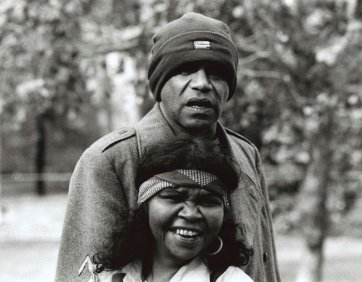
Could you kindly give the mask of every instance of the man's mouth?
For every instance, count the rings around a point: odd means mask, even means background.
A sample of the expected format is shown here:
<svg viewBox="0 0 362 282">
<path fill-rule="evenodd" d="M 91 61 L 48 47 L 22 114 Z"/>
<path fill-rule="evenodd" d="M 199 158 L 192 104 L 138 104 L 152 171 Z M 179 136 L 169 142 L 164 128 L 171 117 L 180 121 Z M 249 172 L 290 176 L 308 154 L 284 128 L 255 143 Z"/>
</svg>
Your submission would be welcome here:
<svg viewBox="0 0 362 282">
<path fill-rule="evenodd" d="M 213 106 L 211 102 L 208 99 L 204 98 L 191 98 L 186 104 L 186 106 L 191 108 L 198 109 L 208 109 L 213 108 Z"/>
</svg>

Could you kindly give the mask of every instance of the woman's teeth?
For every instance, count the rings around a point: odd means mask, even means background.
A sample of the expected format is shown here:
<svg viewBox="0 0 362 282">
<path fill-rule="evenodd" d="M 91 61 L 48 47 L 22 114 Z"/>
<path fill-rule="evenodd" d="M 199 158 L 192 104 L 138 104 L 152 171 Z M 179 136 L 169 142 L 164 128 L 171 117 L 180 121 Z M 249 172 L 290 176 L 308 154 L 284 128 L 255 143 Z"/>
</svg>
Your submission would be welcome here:
<svg viewBox="0 0 362 282">
<path fill-rule="evenodd" d="M 177 229 L 176 232 L 176 234 L 183 236 L 192 237 L 196 236 L 200 233 L 199 232 L 191 230 L 183 229 Z"/>
</svg>

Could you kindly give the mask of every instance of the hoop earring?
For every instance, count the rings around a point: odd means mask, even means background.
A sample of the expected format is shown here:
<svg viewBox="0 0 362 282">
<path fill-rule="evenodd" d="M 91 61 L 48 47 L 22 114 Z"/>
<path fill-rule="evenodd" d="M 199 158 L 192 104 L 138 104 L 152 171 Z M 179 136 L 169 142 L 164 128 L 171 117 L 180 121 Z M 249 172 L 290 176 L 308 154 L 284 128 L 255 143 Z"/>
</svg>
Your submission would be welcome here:
<svg viewBox="0 0 362 282">
<path fill-rule="evenodd" d="M 220 244 L 219 248 L 215 251 L 210 253 L 207 253 L 208 256 L 212 256 L 217 254 L 222 250 L 223 246 L 223 241 L 219 236 L 215 237 L 218 239 Z"/>
</svg>

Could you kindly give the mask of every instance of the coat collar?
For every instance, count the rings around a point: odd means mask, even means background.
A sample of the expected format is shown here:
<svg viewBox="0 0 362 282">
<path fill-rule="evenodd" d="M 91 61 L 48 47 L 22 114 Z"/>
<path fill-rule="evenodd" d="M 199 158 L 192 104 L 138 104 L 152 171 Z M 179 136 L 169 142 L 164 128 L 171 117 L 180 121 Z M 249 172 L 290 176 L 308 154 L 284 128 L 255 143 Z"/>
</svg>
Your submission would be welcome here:
<svg viewBox="0 0 362 282">
<path fill-rule="evenodd" d="M 218 135 L 220 139 L 220 142 L 226 142 L 231 155 L 236 162 L 232 163 L 233 167 L 239 174 L 238 188 L 231 193 L 229 198 L 232 212 L 235 222 L 239 228 L 238 229 L 238 236 L 243 239 L 248 247 L 253 247 L 255 237 L 255 233 L 263 202 L 263 196 L 260 187 L 258 184 L 256 172 L 253 168 L 255 167 L 247 153 L 245 148 L 240 141 L 232 137 L 226 132 L 224 127 L 220 125 Z"/>
<path fill-rule="evenodd" d="M 176 135 L 175 131 L 167 121 L 160 109 L 159 103 L 156 103 L 154 106 L 135 126 L 137 137 L 139 153 L 141 157 L 145 149 L 152 144 L 156 144 L 160 142 L 163 142 L 168 139 L 174 138 Z"/>
<path fill-rule="evenodd" d="M 164 140 L 175 138 L 176 136 L 181 137 L 188 137 L 187 133 L 183 133 L 168 121 L 167 120 L 161 111 L 159 103 L 156 103 L 146 116 L 142 120 L 137 123 L 136 128 L 139 153 L 140 157 L 142 156 L 145 149 L 151 145 L 160 143 L 166 141 Z M 257 177 L 254 169 L 255 164 L 251 163 L 250 159 L 242 146 L 240 146 L 240 141 L 238 141 L 227 133 L 224 127 L 218 122 L 217 127 L 217 131 L 218 141 L 226 146 L 230 152 L 232 156 L 237 162 L 236 171 L 240 171 L 252 182 L 257 186 Z"/>
</svg>

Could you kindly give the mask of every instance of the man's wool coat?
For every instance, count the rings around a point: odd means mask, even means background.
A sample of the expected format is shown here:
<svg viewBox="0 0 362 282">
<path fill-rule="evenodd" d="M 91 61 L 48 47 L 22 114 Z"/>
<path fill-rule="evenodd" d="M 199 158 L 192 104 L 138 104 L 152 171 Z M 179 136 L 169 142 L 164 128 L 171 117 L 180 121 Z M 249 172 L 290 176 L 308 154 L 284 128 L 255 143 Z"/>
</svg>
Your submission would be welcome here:
<svg viewBox="0 0 362 282">
<path fill-rule="evenodd" d="M 57 264 L 56 281 L 60 282 L 81 281 L 88 281 L 90 274 L 86 267 L 82 268 L 82 264 L 100 250 L 106 239 L 110 236 L 118 215 L 136 207 L 138 193 L 135 184 L 136 173 L 140 158 L 148 145 L 174 138 L 176 133 L 163 116 L 157 103 L 152 110 L 133 128 L 124 128 L 113 132 L 98 140 L 83 153 L 76 166 L 70 182 L 68 201 Z M 230 151 L 237 163 L 237 171 L 241 171 L 237 188 L 229 197 L 231 208 L 241 236 L 245 237 L 247 245 L 252 246 L 255 251 L 248 264 L 242 268 L 249 274 L 254 281 L 263 282 L 269 282 L 280 281 L 277 265 L 269 205 L 269 197 L 261 167 L 260 157 L 256 148 L 248 140 L 218 124 L 218 140 L 229 147 Z"/>
</svg>

